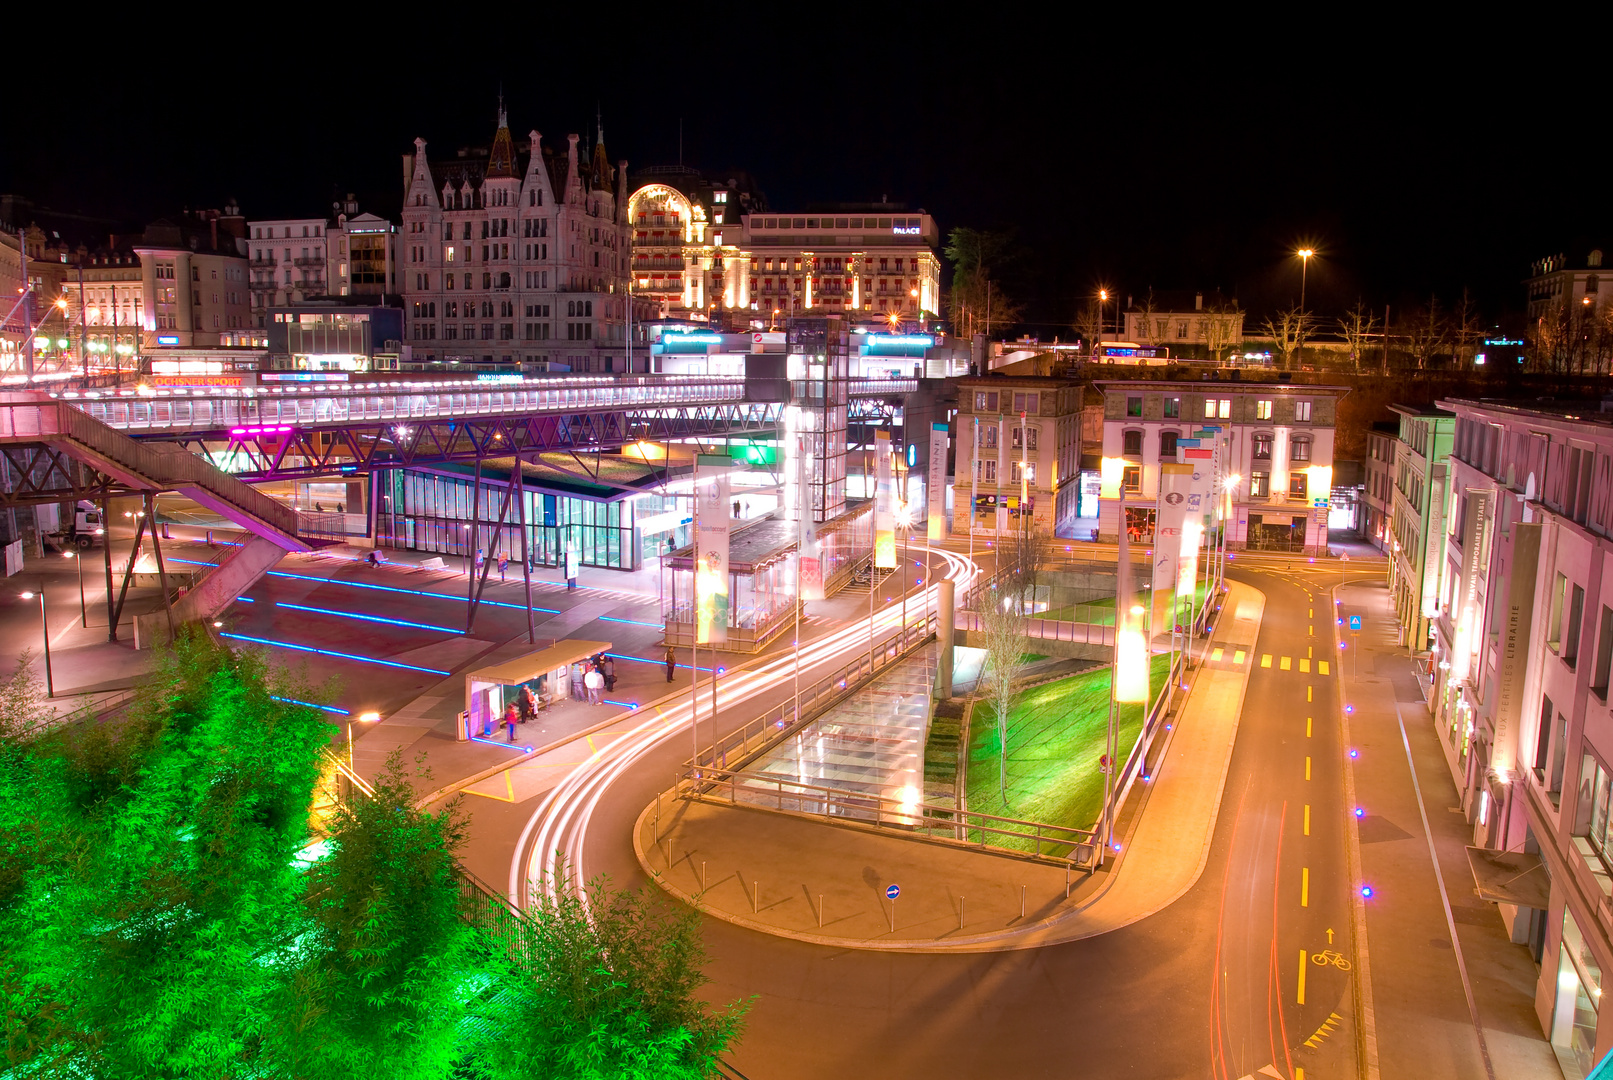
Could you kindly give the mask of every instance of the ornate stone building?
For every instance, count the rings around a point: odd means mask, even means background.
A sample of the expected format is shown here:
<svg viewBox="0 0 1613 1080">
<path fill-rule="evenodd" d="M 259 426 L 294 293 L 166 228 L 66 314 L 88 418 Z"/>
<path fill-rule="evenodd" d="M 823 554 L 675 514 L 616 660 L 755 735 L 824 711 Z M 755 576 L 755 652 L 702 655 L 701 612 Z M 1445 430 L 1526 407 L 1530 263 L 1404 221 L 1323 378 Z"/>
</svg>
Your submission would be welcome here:
<svg viewBox="0 0 1613 1080">
<path fill-rule="evenodd" d="M 414 155 L 404 157 L 406 186 L 398 248 L 398 285 L 405 304 L 407 367 L 432 371 L 474 365 L 526 370 L 619 371 L 644 369 L 649 354 L 638 326 L 654 311 L 646 302 L 632 313 L 634 342 L 628 350 L 626 162 L 612 169 L 600 137 L 587 164 L 579 160 L 579 135 L 570 135 L 564 155 L 544 146 L 536 129 L 523 142 L 513 139 L 502 107 L 490 148 L 466 150 L 449 159 L 429 160 L 424 139 L 416 139 Z"/>
</svg>

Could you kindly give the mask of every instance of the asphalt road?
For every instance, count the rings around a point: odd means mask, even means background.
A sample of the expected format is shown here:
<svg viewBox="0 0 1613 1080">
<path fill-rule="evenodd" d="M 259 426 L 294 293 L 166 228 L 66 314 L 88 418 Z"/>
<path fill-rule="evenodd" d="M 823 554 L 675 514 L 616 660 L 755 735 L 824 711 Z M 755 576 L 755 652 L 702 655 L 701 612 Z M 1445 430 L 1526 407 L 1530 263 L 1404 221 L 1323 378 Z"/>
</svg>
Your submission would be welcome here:
<svg viewBox="0 0 1613 1080">
<path fill-rule="evenodd" d="M 1331 961 L 1329 950 L 1350 957 L 1343 770 L 1330 587 L 1340 579 L 1337 564 L 1244 559 L 1231 574 L 1266 592 L 1267 602 L 1244 712 L 1208 865 L 1196 887 L 1168 909 L 1121 931 L 1067 945 L 997 954 L 938 956 L 837 951 L 780 940 L 709 919 L 705 924 L 712 1000 L 751 999 L 747 1032 L 729 1060 L 754 1080 L 842 1075 L 910 1077 L 1243 1077 L 1270 1065 L 1283 1077 L 1352 1076 L 1355 1050 L 1349 974 Z M 684 755 L 682 740 L 669 740 L 636 760 L 595 800 L 584 843 L 587 868 L 629 885 L 643 881 L 628 841 L 633 820 Z M 1324 658 L 1332 674 L 1317 673 Z"/>
</svg>

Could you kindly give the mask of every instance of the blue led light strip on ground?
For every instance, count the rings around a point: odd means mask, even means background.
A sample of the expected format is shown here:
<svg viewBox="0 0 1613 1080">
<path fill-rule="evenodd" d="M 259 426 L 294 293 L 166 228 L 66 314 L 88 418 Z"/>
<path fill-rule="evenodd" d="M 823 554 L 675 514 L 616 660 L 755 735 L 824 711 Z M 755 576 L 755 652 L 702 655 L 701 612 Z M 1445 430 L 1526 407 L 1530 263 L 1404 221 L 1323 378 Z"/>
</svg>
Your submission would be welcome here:
<svg viewBox="0 0 1613 1080">
<path fill-rule="evenodd" d="M 345 716 L 352 715 L 348 710 L 337 707 L 310 702 L 274 695 L 270 695 L 273 700 L 291 704 L 306 706 Z"/>
<path fill-rule="evenodd" d="M 609 652 L 604 655 L 619 660 L 631 661 L 649 664 L 653 664 L 664 667 L 665 663 L 664 659 L 657 660 Z M 689 669 L 690 665 L 677 663 L 674 669 Z M 713 669 L 708 667 L 700 667 L 695 670 L 709 672 Z"/>
<path fill-rule="evenodd" d="M 270 640 L 231 633 L 222 633 L 221 637 L 269 646 L 322 655 L 442 676 L 451 675 L 449 671 L 428 668 L 399 662 L 362 656 L 308 646 Z"/>
<path fill-rule="evenodd" d="M 654 623 L 616 617 L 599 616 L 597 621 L 620 623 L 657 628 L 658 629 L 662 628 L 663 624 L 659 623 Z"/>
<path fill-rule="evenodd" d="M 498 740 L 473 734 L 469 736 L 470 741 L 488 744 L 525 752 L 533 751 L 533 746 Z"/>
<path fill-rule="evenodd" d="M 326 584 L 399 593 L 407 595 L 465 603 L 469 602 L 465 597 L 454 595 L 406 589 L 375 584 L 346 581 L 335 578 L 324 578 L 278 571 L 269 571 L 267 576 L 272 576 L 317 582 Z M 525 611 L 525 606 L 504 602 L 482 599 L 479 603 L 483 605 L 500 607 Z M 532 611 L 553 614 L 560 614 L 560 610 L 534 607 Z"/>
<path fill-rule="evenodd" d="M 326 609 L 284 602 L 276 602 L 274 606 L 295 610 L 337 617 L 354 619 L 421 629 L 451 634 L 465 634 L 461 629 L 424 624 L 372 615 Z"/>
</svg>

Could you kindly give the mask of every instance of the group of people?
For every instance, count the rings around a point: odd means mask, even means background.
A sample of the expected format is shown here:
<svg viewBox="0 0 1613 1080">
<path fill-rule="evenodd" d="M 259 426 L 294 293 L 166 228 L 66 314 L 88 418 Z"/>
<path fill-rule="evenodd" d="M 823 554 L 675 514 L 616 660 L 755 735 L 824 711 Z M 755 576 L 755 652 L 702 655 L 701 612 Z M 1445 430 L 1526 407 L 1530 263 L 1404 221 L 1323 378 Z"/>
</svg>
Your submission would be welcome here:
<svg viewBox="0 0 1613 1080">
<path fill-rule="evenodd" d="M 592 658 L 586 662 L 583 677 L 583 684 L 589 704 L 595 705 L 604 703 L 603 693 L 614 689 L 616 683 L 615 662 L 609 655 L 600 655 Z"/>
</svg>

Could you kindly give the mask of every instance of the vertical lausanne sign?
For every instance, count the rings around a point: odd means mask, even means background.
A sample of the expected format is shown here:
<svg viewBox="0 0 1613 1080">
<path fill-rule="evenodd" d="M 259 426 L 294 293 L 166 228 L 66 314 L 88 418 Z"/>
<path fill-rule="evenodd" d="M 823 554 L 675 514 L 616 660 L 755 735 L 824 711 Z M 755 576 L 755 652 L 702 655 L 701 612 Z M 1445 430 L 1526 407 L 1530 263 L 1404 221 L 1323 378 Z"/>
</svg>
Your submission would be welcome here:
<svg viewBox="0 0 1613 1080">
<path fill-rule="evenodd" d="M 946 470 L 949 425 L 942 423 L 932 423 L 930 437 L 927 485 L 927 497 L 928 515 L 927 540 L 933 543 L 944 539 L 946 531 L 944 517 Z"/>
</svg>

